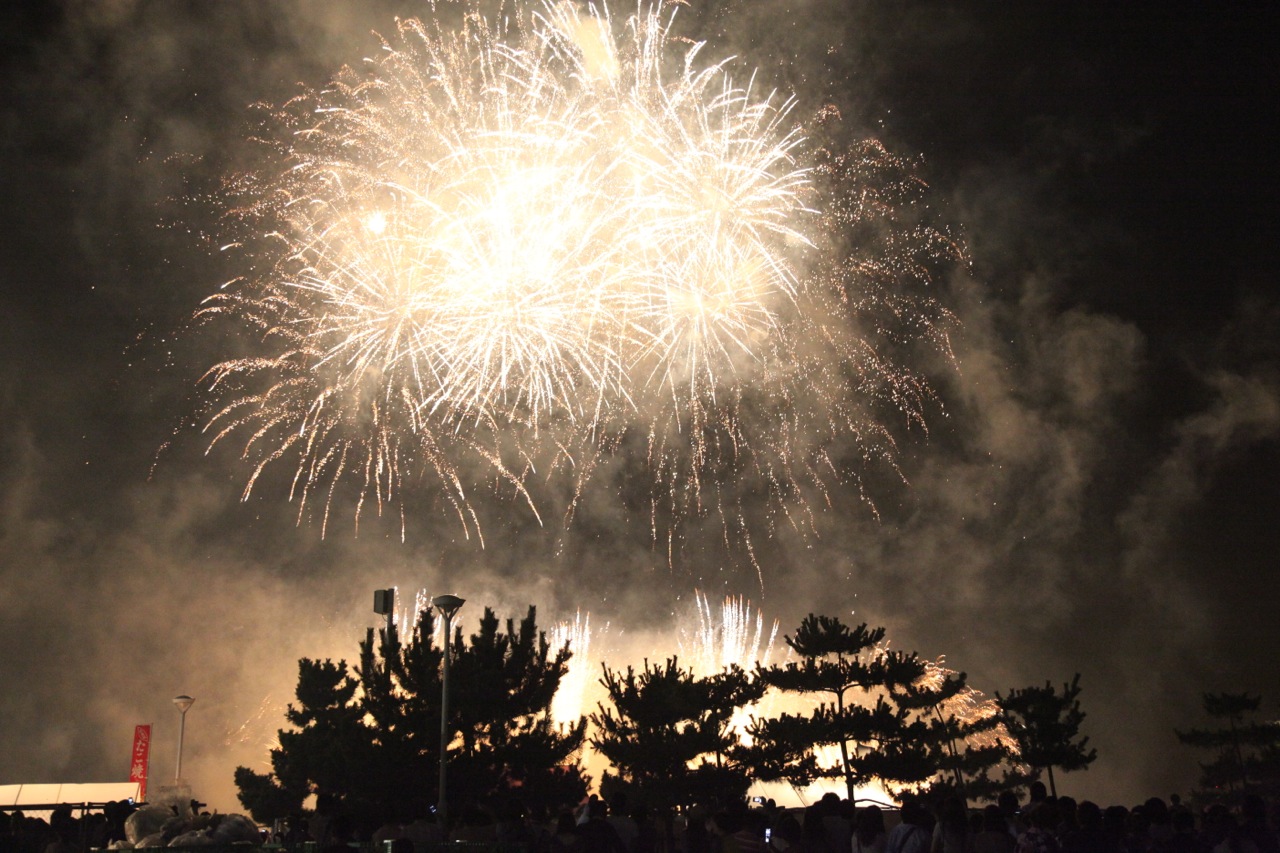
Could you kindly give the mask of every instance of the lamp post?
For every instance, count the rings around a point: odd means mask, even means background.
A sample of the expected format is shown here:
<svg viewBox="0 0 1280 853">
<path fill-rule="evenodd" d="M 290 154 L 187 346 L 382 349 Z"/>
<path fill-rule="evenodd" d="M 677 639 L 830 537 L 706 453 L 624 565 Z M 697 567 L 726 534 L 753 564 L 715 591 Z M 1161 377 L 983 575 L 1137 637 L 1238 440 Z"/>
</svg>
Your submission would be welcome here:
<svg viewBox="0 0 1280 853">
<path fill-rule="evenodd" d="M 175 776 L 175 784 L 179 783 L 182 777 L 182 759 L 185 730 L 185 715 L 195 700 L 191 697 L 184 694 L 174 698 L 173 702 L 180 712 L 180 725 L 178 743 L 177 760 Z"/>
<path fill-rule="evenodd" d="M 431 602 L 444 618 L 444 632 L 441 699 L 441 722 L 439 778 L 438 819 L 442 834 L 447 832 L 447 808 L 446 785 L 447 750 L 449 739 L 448 704 L 451 622 L 453 617 L 464 603 L 463 599 L 453 595 L 441 595 L 433 598 Z"/>
</svg>

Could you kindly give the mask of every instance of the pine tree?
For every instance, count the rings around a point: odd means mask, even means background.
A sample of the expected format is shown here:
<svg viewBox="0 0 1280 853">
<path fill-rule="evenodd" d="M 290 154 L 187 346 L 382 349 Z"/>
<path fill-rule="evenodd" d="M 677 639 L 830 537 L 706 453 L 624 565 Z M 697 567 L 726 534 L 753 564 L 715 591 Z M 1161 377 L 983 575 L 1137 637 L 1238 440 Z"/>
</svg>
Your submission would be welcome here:
<svg viewBox="0 0 1280 853">
<path fill-rule="evenodd" d="M 395 627 L 365 634 L 354 675 L 343 662 L 301 660 L 296 706 L 290 705 L 285 718 L 292 728 L 279 731 L 280 746 L 271 752 L 272 774 L 238 768 L 235 775 L 241 801 L 257 820 L 265 822 L 297 810 L 310 794 L 333 795 L 346 813 L 365 822 L 422 814 L 438 795 L 442 649 L 434 642 L 432 613 L 422 612 L 408 643 L 402 643 Z M 531 806 L 558 807 L 578 801 L 588 788 L 578 760 L 585 735 L 585 717 L 570 726 L 558 727 L 550 719 L 549 707 L 570 659 L 567 644 L 553 653 L 544 633 L 536 629 L 536 611 L 531 607 L 517 629 L 512 619 L 501 632 L 497 617 L 486 608 L 478 632 L 465 642 L 459 630 L 451 643 L 449 779 L 451 799 L 482 799 L 517 793 Z"/>
<path fill-rule="evenodd" d="M 1053 770 L 1056 766 L 1064 772 L 1086 769 L 1097 757 L 1096 749 L 1088 749 L 1088 737 L 1079 737 L 1079 727 L 1085 716 L 1077 698 L 1081 690 L 1078 672 L 1069 684 L 1065 684 L 1060 695 L 1049 681 L 1044 686 L 1010 690 L 1008 697 L 997 695 L 1003 723 L 1018 745 L 1021 761 L 1037 772 L 1043 770 L 1048 772 L 1051 794 L 1056 797 L 1056 786 Z"/>
<path fill-rule="evenodd" d="M 271 750 L 272 773 L 263 775 L 243 767 L 237 768 L 235 780 L 240 790 L 239 799 L 257 821 L 268 822 L 300 809 L 305 798 L 311 794 L 330 794 L 345 801 L 354 813 L 366 811 L 370 804 L 396 795 L 386 787 L 380 769 L 383 755 L 377 732 L 364 722 L 365 712 L 358 698 L 359 682 L 349 674 L 345 662 L 300 660 L 296 704 L 289 704 L 285 719 L 292 728 L 279 731 L 279 746 Z"/>
<path fill-rule="evenodd" d="M 458 651 L 452 662 L 450 708 L 461 741 L 457 757 L 450 759 L 451 778 L 458 778 L 458 793 L 470 792 L 476 798 L 518 793 L 528 806 L 557 808 L 576 802 L 585 794 L 588 780 L 581 772 L 579 760 L 587 729 L 585 716 L 569 726 L 557 726 L 550 717 L 550 706 L 572 656 L 567 643 L 553 652 L 545 633 L 536 629 L 536 610 L 532 605 L 518 627 L 508 618 L 505 633 L 492 609 L 485 608 L 478 631 L 463 644 L 460 634 L 451 646 Z"/>
<path fill-rule="evenodd" d="M 674 656 L 661 665 L 645 663 L 642 672 L 630 667 L 623 673 L 604 668 L 601 682 L 608 692 L 608 704 L 601 702 L 591 719 L 596 731 L 590 743 L 610 761 L 617 775 L 607 774 L 601 788 L 625 789 L 633 801 L 643 802 L 665 818 L 676 808 L 744 796 L 750 782 L 747 769 L 739 760 L 737 738 L 728 725 L 736 710 L 761 698 L 764 687 L 735 665 L 717 675 L 701 678 L 680 667 Z"/>
<path fill-rule="evenodd" d="M 1201 784 L 1207 791 L 1218 792 L 1225 787 L 1229 794 L 1261 791 L 1271 794 L 1280 784 L 1280 721 L 1253 722 L 1247 718 L 1257 713 L 1261 705 L 1261 696 L 1223 693 L 1217 694 L 1206 693 L 1202 696 L 1205 713 L 1217 720 L 1225 720 L 1226 727 L 1212 730 L 1192 729 L 1185 732 L 1174 730 L 1180 743 L 1202 749 L 1217 750 L 1217 757 L 1210 764 L 1202 764 Z"/>
<path fill-rule="evenodd" d="M 923 688 L 913 688 L 926 672 L 926 663 L 918 655 L 883 650 L 884 628 L 869 629 L 865 623 L 851 629 L 835 618 L 810 614 L 786 641 L 802 660 L 757 670 L 758 678 L 772 688 L 826 700 L 807 716 L 788 715 L 754 721 L 749 730 L 753 743 L 746 753 L 762 780 L 785 779 L 801 786 L 819 778 L 843 778 L 851 801 L 856 786 L 875 778 L 904 785 L 920 784 L 938 770 L 937 748 L 928 742 L 928 725 L 912 712 L 922 707 Z M 813 748 L 832 744 L 840 749 L 840 763 L 826 767 L 818 765 Z"/>
<path fill-rule="evenodd" d="M 948 795 L 955 795 L 965 800 L 994 800 L 1003 789 L 1032 781 L 1015 765 L 1016 748 L 1002 722 L 996 702 L 966 684 L 964 673 L 955 673 L 939 663 L 929 663 L 926 676 L 905 690 L 898 704 L 912 707 L 928 727 L 927 741 L 931 746 L 938 771 L 927 787 L 932 800 Z M 992 775 L 997 768 L 1003 769 L 1002 779 Z"/>
</svg>

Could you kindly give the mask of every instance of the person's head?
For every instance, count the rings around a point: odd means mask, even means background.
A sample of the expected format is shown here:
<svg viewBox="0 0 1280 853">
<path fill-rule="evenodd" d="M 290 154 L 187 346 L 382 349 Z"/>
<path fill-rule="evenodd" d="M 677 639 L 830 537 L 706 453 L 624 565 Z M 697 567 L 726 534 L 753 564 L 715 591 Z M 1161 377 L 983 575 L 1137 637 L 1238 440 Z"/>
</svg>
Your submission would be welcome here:
<svg viewBox="0 0 1280 853">
<path fill-rule="evenodd" d="M 816 841 L 825 837 L 825 827 L 820 803 L 815 803 L 805 808 L 803 824 L 803 833 L 805 838 Z"/>
<path fill-rule="evenodd" d="M 937 813 L 939 820 L 945 826 L 952 829 L 964 829 L 967 825 L 967 811 L 963 802 L 958 796 L 948 796 L 939 804 Z"/>
<path fill-rule="evenodd" d="M 722 810 L 713 815 L 711 828 L 713 833 L 725 836 L 732 835 L 742 830 L 744 826 L 742 816 L 734 810 Z"/>
<path fill-rule="evenodd" d="M 902 823 L 917 826 L 926 826 L 928 822 L 928 815 L 926 811 L 919 801 L 913 797 L 905 799 L 902 803 L 900 812 Z"/>
<path fill-rule="evenodd" d="M 840 799 L 838 795 L 833 792 L 824 793 L 819 802 L 822 810 L 822 814 L 828 816 L 833 816 L 839 813 Z"/>
<path fill-rule="evenodd" d="M 65 841 L 68 837 L 73 824 L 71 806 L 63 804 L 54 809 L 50 815 L 49 826 L 59 839 Z"/>
<path fill-rule="evenodd" d="M 1129 813 L 1125 806 L 1113 805 L 1106 809 L 1103 816 L 1103 827 L 1110 836 L 1120 837 L 1127 829 Z"/>
<path fill-rule="evenodd" d="M 879 807 L 874 804 L 870 804 L 857 811 L 854 822 L 856 835 L 861 845 L 866 846 L 872 845 L 877 837 L 885 834 L 885 823 L 883 813 Z"/>
<path fill-rule="evenodd" d="M 1003 832 L 1007 831 L 1004 815 L 1000 807 L 995 804 L 990 804 L 985 807 L 983 811 L 983 831 Z"/>
<path fill-rule="evenodd" d="M 1076 821 L 1081 828 L 1087 830 L 1097 830 L 1102 827 L 1103 817 L 1101 808 L 1094 802 L 1086 800 L 1079 803 L 1076 809 Z"/>
<path fill-rule="evenodd" d="M 1029 820 L 1032 826 L 1047 832 L 1052 832 L 1057 828 L 1059 816 L 1056 802 L 1045 800 L 1029 811 Z"/>
<path fill-rule="evenodd" d="M 797 845 L 801 842 L 802 834 L 801 827 L 799 822 L 792 814 L 783 814 L 778 820 L 774 829 L 774 835 L 778 838 L 785 840 L 790 845 Z"/>
<path fill-rule="evenodd" d="M 1154 825 L 1163 825 L 1170 823 L 1170 816 L 1168 808 L 1165 802 L 1160 797 L 1151 797 L 1143 804 L 1143 813 L 1150 823 Z"/>
<path fill-rule="evenodd" d="M 1038 803 L 1046 799 L 1048 795 L 1047 789 L 1043 782 L 1036 780 L 1030 784 L 1028 789 L 1029 793 L 1029 799 L 1031 803 Z"/>
<path fill-rule="evenodd" d="M 576 824 L 574 817 L 570 812 L 563 812 L 558 816 L 556 834 L 571 834 L 575 832 Z"/>
</svg>

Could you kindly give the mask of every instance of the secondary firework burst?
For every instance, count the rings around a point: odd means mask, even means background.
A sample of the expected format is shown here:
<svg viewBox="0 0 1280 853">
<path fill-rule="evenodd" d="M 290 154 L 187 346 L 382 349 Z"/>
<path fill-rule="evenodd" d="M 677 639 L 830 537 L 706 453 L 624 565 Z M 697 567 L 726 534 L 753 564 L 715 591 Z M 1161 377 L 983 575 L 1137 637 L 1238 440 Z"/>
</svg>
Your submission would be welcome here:
<svg viewBox="0 0 1280 853">
<path fill-rule="evenodd" d="M 916 421 L 928 390 L 913 374 L 888 363 L 854 323 L 868 265 L 857 267 L 827 229 L 853 214 L 837 203 L 818 214 L 824 192 L 847 193 L 846 163 L 810 154 L 791 100 L 732 77 L 726 62 L 703 61 L 704 46 L 672 38 L 673 15 L 654 5 L 617 19 L 604 7 L 562 2 L 508 7 L 495 24 L 472 5 L 452 28 L 435 19 L 400 21 L 378 56 L 269 113 L 260 136 L 268 152 L 264 165 L 227 181 L 228 226 L 246 272 L 207 300 L 198 315 L 246 332 L 248 355 L 221 360 L 206 372 L 204 425 L 212 446 L 237 441 L 250 467 L 245 498 L 269 469 L 290 469 L 300 516 L 319 504 L 326 524 L 337 497 L 352 488 L 358 518 L 369 502 L 403 509 L 402 496 L 428 478 L 451 502 L 465 530 L 479 532 L 470 492 L 484 482 L 539 509 L 530 486 L 535 471 L 564 473 L 576 496 L 605 457 L 629 451 L 629 435 L 642 436 L 655 538 L 662 516 L 725 510 L 706 481 L 755 476 L 780 507 L 811 482 L 823 490 L 847 473 L 831 448 L 846 442 L 874 455 L 892 444 L 865 404 L 879 393 Z M 899 305 L 938 327 L 904 298 Z"/>
</svg>

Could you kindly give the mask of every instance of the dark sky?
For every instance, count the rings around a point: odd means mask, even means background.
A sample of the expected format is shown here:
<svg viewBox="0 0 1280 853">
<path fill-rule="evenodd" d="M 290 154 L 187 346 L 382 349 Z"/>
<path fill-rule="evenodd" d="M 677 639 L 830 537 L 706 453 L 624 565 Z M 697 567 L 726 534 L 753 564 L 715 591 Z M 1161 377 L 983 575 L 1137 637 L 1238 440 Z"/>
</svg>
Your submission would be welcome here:
<svg viewBox="0 0 1280 853">
<path fill-rule="evenodd" d="M 396 14 L 426 14 L 425 3 L 87 1 L 9 4 L 0 15 L 0 425 L 0 783 L 123 779 L 132 724 L 156 723 L 156 775 L 171 765 L 178 692 L 194 695 L 185 768 L 216 807 L 234 810 L 229 774 L 237 763 L 261 764 L 301 656 L 353 656 L 374 587 L 453 591 L 511 614 L 534 602 L 549 619 L 587 610 L 636 654 L 665 655 L 673 614 L 687 616 L 692 592 L 745 594 L 788 632 L 811 610 L 886 625 L 896 647 L 941 656 L 987 693 L 1081 674 L 1087 733 L 1101 756 L 1090 771 L 1065 777 L 1064 792 L 1125 804 L 1192 787 L 1198 756 L 1178 746 L 1171 729 L 1199 724 L 1202 691 L 1252 691 L 1276 716 L 1280 431 L 1277 167 L 1275 30 L 1263 4 L 894 2 L 694 0 L 683 24 L 799 97 L 799 111 L 837 103 L 850 136 L 877 136 L 894 152 L 920 157 L 932 204 L 964 239 L 973 264 L 934 284 L 957 319 L 954 366 L 930 368 L 941 402 L 926 434 L 902 432 L 900 462 L 907 482 L 883 485 L 879 521 L 840 497 L 804 541 L 783 533 L 760 546 L 761 573 L 694 547 L 672 566 L 605 499 L 584 509 L 570 531 L 536 525 L 507 504 L 494 507 L 483 550 L 444 518 L 420 518 L 403 544 L 396 524 L 337 525 L 324 540 L 277 488 L 239 502 L 246 471 L 231 455 L 204 456 L 200 436 L 182 432 L 153 469 L 158 450 L 192 409 L 197 377 L 213 356 L 181 331 L 188 315 L 229 276 L 208 207 L 195 197 L 251 154 L 248 104 L 279 101 L 369 53 Z"/>
</svg>

